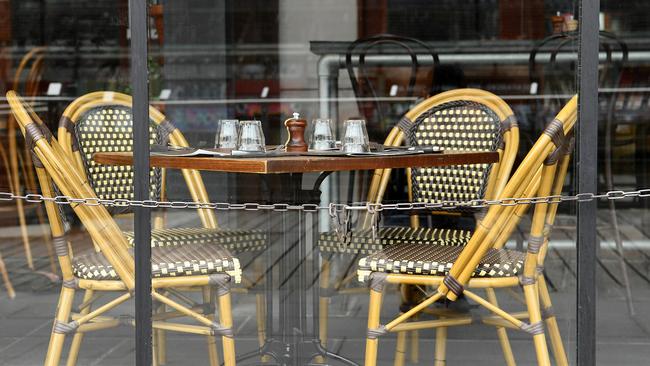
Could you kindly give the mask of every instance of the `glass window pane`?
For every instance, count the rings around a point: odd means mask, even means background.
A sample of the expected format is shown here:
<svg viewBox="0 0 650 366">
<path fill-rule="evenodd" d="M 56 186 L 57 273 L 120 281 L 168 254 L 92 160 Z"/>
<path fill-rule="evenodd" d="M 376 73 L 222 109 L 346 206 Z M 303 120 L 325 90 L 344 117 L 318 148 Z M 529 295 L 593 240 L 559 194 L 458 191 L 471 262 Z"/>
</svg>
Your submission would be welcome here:
<svg viewBox="0 0 650 366">
<path fill-rule="evenodd" d="M 647 77 L 649 62 L 644 55 L 645 37 L 649 25 L 645 15 L 649 7 L 643 2 L 630 3 L 626 6 L 610 1 L 603 1 L 600 8 L 600 20 L 601 58 L 599 72 L 599 117 L 598 121 L 599 187 L 601 191 L 625 190 L 633 191 L 645 188 L 647 184 L 647 174 L 644 168 L 647 164 L 646 141 L 648 134 L 645 114 L 648 108 Z M 647 264 L 648 251 L 646 244 L 648 240 L 647 225 L 648 213 L 647 200 L 642 198 L 632 198 L 624 200 L 601 202 L 598 207 L 599 261 L 597 269 L 598 273 L 598 316 L 597 323 L 598 361 L 601 365 L 613 362 L 615 358 L 606 350 L 615 348 L 619 353 L 625 346 L 626 364 L 640 364 L 644 363 L 643 350 L 630 344 L 631 339 L 648 340 L 647 326 L 650 322 L 648 315 L 644 311 L 644 294 L 648 289 Z M 602 310 L 614 307 L 618 309 L 611 317 L 605 316 Z"/>
<path fill-rule="evenodd" d="M 118 92 L 130 93 L 128 7 L 127 2 L 96 1 L 91 4 L 61 1 L 0 1 L 0 89 L 2 93 L 0 115 L 1 192 L 12 192 L 19 196 L 31 198 L 2 201 L 0 231 L 2 237 L 0 271 L 3 280 L 0 292 L 0 364 L 13 365 L 61 364 L 98 365 L 134 365 L 133 302 L 122 302 L 130 295 L 117 285 L 121 276 L 128 279 L 130 258 L 126 233 L 133 231 L 132 215 L 117 207 L 89 206 L 71 204 L 70 199 L 91 199 L 90 203 L 97 203 L 97 199 L 130 199 L 133 191 L 129 172 L 99 165 L 94 160 L 94 152 L 130 149 L 130 107 L 119 103 L 114 97 Z M 86 314 L 112 301 L 115 306 L 98 317 Z M 20 129 L 25 129 L 31 137 L 26 140 Z M 40 194 L 49 199 L 42 203 Z"/>
<path fill-rule="evenodd" d="M 268 152 L 281 155 L 287 140 L 291 148 L 300 149 L 300 138 L 293 140 L 284 125 L 300 130 L 302 119 L 306 120 L 305 142 L 310 143 L 319 118 L 319 124 L 321 147 L 363 136 L 347 129 L 347 120 L 364 120 L 371 149 L 383 144 L 437 145 L 446 151 L 498 149 L 501 123 L 511 113 L 518 123 L 518 138 L 507 135 L 509 173 L 503 173 L 502 187 L 522 162 L 547 125 L 577 91 L 576 1 L 481 1 L 459 6 L 455 2 L 406 0 L 350 2 L 277 1 L 197 2 L 159 2 L 163 20 L 154 26 L 158 41 L 150 43 L 150 102 L 176 126 L 192 148 L 222 148 L 211 154 L 228 154 L 249 145 L 236 145 L 231 121 L 259 121 Z M 365 258 L 392 245 L 427 245 L 439 247 L 433 229 L 444 230 L 445 244 L 464 245 L 476 229 L 475 210 L 415 211 L 383 210 L 373 239 L 372 216 L 363 210 L 337 213 L 332 220 L 326 209 L 318 213 L 251 209 L 255 204 L 229 210 L 226 203 L 295 204 L 363 203 L 369 200 L 386 203 L 459 201 L 497 196 L 484 167 L 471 172 L 461 166 L 442 168 L 425 165 L 408 176 L 404 168 L 413 164 L 395 165 L 382 186 L 372 180 L 378 158 L 368 159 L 365 167 L 347 168 L 343 156 L 331 166 L 311 169 L 305 161 L 316 157 L 285 156 L 286 165 L 276 168 L 273 157 L 228 157 L 205 157 L 183 166 L 198 168 L 207 196 L 192 195 L 175 159 L 158 160 L 167 168 L 167 191 L 169 200 L 206 199 L 220 204 L 215 216 L 221 233 L 260 231 L 262 244 L 238 237 L 225 245 L 243 266 L 242 284 L 233 284 L 233 315 L 237 356 L 251 355 L 253 361 L 268 360 L 255 352 L 261 348 L 285 360 L 336 362 L 333 355 L 309 359 L 321 351 L 312 340 L 319 339 L 325 350 L 363 364 L 369 305 L 367 283 L 357 281 Z M 573 363 L 575 338 L 575 207 L 571 204 L 560 205 L 548 246 L 545 275 L 568 359 Z M 446 347 L 449 364 L 503 359 L 495 326 L 478 325 L 450 327 Z M 380 337 L 378 364 L 390 364 L 405 350 L 405 358 L 427 363 L 444 356 L 442 347 L 435 351 L 436 337 L 441 341 L 444 334 L 430 329 L 419 331 L 418 341 L 404 344 L 396 333 Z M 436 286 L 403 286 L 401 293 L 392 283 L 385 290 L 380 323 L 385 324 L 434 292 Z M 466 295 L 451 306 L 437 301 L 419 320 L 439 319 L 442 313 L 491 315 Z M 526 251 L 532 219 L 529 213 L 503 239 L 508 250 Z M 518 362 L 535 362 L 536 354 L 529 335 L 509 330 L 510 344 Z M 189 210 L 167 210 L 167 223 L 173 227 L 212 227 Z M 463 110 L 486 117 L 480 133 L 440 116 L 442 112 L 463 115 Z M 496 290 L 500 305 L 510 312 L 526 311 L 517 285 L 513 291 Z M 451 93 L 436 113 L 437 102 L 417 113 L 417 105 L 429 97 L 461 88 L 481 89 L 494 94 L 464 90 Z M 403 129 L 416 122 L 429 132 L 394 141 L 398 131 L 391 132 L 401 119 Z M 566 181 L 558 192 L 574 193 L 575 171 L 570 163 Z M 205 344 L 196 337 L 183 337 L 177 341 L 200 350 Z M 452 103 L 488 103 L 503 103 L 501 112 L 471 104 L 460 106 Z M 240 140 L 257 136 L 259 129 L 240 126 Z M 567 36 L 554 43 L 550 36 L 562 32 Z M 169 363 L 184 356 L 168 354 Z M 329 170 L 333 173 L 319 179 L 319 172 Z M 469 346 L 482 352 L 462 352 Z M 201 295 L 195 294 L 191 298 L 200 303 Z"/>
</svg>

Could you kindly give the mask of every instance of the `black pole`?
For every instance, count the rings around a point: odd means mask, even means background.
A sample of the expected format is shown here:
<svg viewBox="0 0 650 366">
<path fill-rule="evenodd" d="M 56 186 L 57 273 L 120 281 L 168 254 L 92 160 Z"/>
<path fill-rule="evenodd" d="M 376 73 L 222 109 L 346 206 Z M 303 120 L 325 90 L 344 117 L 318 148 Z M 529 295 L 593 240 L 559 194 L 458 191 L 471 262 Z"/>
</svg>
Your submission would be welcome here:
<svg viewBox="0 0 650 366">
<path fill-rule="evenodd" d="M 582 0 L 580 4 L 579 31 L 579 67 L 578 71 L 579 85 L 579 97 L 577 134 L 578 138 L 577 151 L 577 180 L 578 192 L 597 192 L 598 94 L 599 32 L 599 16 L 600 4 L 599 0 Z M 577 364 L 581 366 L 591 366 L 596 364 L 596 279 L 595 275 L 598 241 L 595 228 L 597 219 L 597 201 L 579 203 L 577 209 L 577 318 Z"/>
<path fill-rule="evenodd" d="M 133 122 L 134 182 L 134 195 L 136 200 L 149 200 L 149 126 L 148 103 L 147 38 L 147 0 L 129 0 L 129 21 L 131 40 L 130 46 L 131 60 L 131 85 L 133 92 Z M 136 207 L 134 220 L 135 238 L 135 254 L 136 290 L 135 294 L 136 344 L 136 366 L 148 366 L 152 365 L 151 320 L 152 303 L 151 292 L 151 263 L 150 230 L 151 218 L 149 208 Z"/>
</svg>

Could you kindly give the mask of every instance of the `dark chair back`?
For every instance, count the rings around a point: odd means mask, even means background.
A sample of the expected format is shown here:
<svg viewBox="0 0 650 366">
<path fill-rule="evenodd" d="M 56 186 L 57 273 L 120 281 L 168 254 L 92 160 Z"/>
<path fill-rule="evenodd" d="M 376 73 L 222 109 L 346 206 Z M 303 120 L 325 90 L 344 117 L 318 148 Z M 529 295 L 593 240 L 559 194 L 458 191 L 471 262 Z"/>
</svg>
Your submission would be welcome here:
<svg viewBox="0 0 650 366">
<path fill-rule="evenodd" d="M 439 56 L 430 45 L 418 39 L 387 34 L 381 34 L 374 36 L 356 40 L 349 45 L 346 54 L 346 68 L 357 102 L 359 110 L 371 128 L 369 132 L 372 135 L 377 126 L 379 129 L 376 133 L 382 136 L 386 135 L 381 126 L 392 126 L 395 122 L 409 107 L 404 107 L 404 111 L 393 113 L 389 113 L 391 103 L 382 100 L 388 93 L 384 90 L 380 93 L 380 89 L 386 89 L 386 85 L 380 85 L 374 86 L 366 62 L 366 56 L 370 54 L 378 54 L 386 56 L 406 55 L 410 57 L 408 82 L 403 97 L 410 98 L 415 96 L 418 73 L 421 67 L 418 57 L 432 57 L 432 64 L 431 69 L 434 73 L 439 63 Z M 424 94 L 418 96 L 433 95 L 437 93 L 435 79 L 435 75 L 432 75 L 431 83 Z M 358 64 L 355 71 L 353 56 L 358 56 Z M 391 64 L 388 57 L 385 64 Z"/>
</svg>

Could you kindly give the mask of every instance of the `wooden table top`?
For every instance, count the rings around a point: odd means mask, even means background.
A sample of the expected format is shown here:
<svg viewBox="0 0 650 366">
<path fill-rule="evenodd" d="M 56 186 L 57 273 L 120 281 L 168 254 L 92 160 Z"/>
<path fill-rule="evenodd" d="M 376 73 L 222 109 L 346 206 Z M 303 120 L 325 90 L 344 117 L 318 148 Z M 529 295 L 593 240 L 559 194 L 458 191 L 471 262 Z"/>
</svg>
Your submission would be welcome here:
<svg viewBox="0 0 650 366">
<path fill-rule="evenodd" d="M 150 156 L 150 166 L 157 167 L 176 169 L 194 169 L 198 170 L 240 173 L 272 174 L 285 173 L 300 173 L 334 171 L 366 170 L 425 166 L 429 167 L 479 163 L 490 163 L 498 161 L 498 154 L 494 152 L 474 152 L 446 151 L 442 153 L 433 153 L 406 155 L 353 157 L 339 156 L 298 156 L 247 158 L 206 157 L 184 157 Z M 133 161 L 132 153 L 96 153 L 93 158 L 97 163 L 109 165 L 132 165 Z"/>
</svg>

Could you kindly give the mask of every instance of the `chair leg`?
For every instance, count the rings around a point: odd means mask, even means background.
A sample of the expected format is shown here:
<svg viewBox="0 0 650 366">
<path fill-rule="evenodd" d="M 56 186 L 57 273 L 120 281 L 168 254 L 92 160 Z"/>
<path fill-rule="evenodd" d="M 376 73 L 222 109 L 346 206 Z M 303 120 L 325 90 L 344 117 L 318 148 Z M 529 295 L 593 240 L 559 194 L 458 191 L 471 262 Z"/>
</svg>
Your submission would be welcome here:
<svg viewBox="0 0 650 366">
<path fill-rule="evenodd" d="M 517 365 L 516 364 L 512 350 L 507 333 L 506 327 L 496 327 L 497 334 L 500 342 L 506 365 L 511 366 Z M 498 307 L 498 303 L 495 291 L 493 288 L 486 288 L 487 297 L 488 301 L 492 304 Z"/>
<path fill-rule="evenodd" d="M 166 331 L 159 329 L 154 331 L 154 335 L 156 338 L 157 345 L 156 350 L 156 357 L 159 365 L 166 365 Z M 158 311 L 163 314 L 167 308 L 165 304 L 160 304 Z"/>
<path fill-rule="evenodd" d="M 319 323 L 319 338 L 321 345 L 325 348 L 327 347 L 328 331 L 329 306 L 330 298 L 323 293 L 329 288 L 331 264 L 327 259 L 323 258 L 319 280 L 320 291 L 319 302 L 319 315 L 318 319 Z M 325 358 L 319 355 L 314 360 L 315 363 L 325 363 Z"/>
<path fill-rule="evenodd" d="M 84 333 L 76 332 L 73 337 L 69 352 L 68 357 L 66 364 L 68 366 L 75 366 L 77 362 L 78 358 L 79 351 L 84 337 Z M 83 297 L 82 303 L 85 303 L 91 299 L 94 293 L 94 290 L 86 290 Z M 80 311 L 80 315 L 87 315 L 91 310 L 92 305 L 88 305 Z"/>
<path fill-rule="evenodd" d="M 263 347 L 266 341 L 266 303 L 265 294 L 256 294 L 256 316 L 258 336 L 258 344 L 260 348 Z M 269 361 L 269 356 L 264 355 L 260 358 L 262 363 Z"/>
<path fill-rule="evenodd" d="M 53 326 L 51 333 L 50 341 L 44 364 L 44 366 L 58 366 L 64 344 L 66 333 L 58 332 Z M 55 322 L 68 323 L 69 319 L 75 292 L 75 290 L 71 288 L 63 287 L 61 293 L 56 313 Z"/>
<path fill-rule="evenodd" d="M 408 333 L 409 332 L 403 331 L 397 333 L 397 337 L 396 348 L 395 353 L 394 366 L 404 366 L 406 353 L 406 341 Z"/>
<path fill-rule="evenodd" d="M 153 335 L 151 344 L 152 350 L 152 366 L 159 366 L 158 353 L 158 340 L 157 333 L 155 330 Z"/>
<path fill-rule="evenodd" d="M 9 277 L 4 261 L 1 254 L 0 255 L 0 275 L 2 276 L 5 287 L 9 298 L 12 299 L 16 297 L 15 291 Z"/>
<path fill-rule="evenodd" d="M 23 200 L 16 200 L 16 204 L 18 212 L 19 224 L 24 247 L 27 264 L 29 269 L 33 270 L 34 268 L 30 242 L 27 227 L 24 208 Z"/>
<path fill-rule="evenodd" d="M 559 366 L 568 366 L 568 361 L 560 334 L 560 333 L 556 318 L 552 311 L 552 303 L 545 280 L 543 276 L 539 276 L 538 279 L 539 293 L 542 310 L 545 319 L 546 327 L 547 327 L 556 364 Z"/>
<path fill-rule="evenodd" d="M 219 366 L 220 363 L 218 354 L 217 347 L 216 337 L 210 335 L 206 336 L 208 351 L 210 366 Z M 202 288 L 203 302 L 204 306 L 208 307 L 212 304 L 212 300 L 211 291 L 210 287 L 207 286 Z M 204 314 L 209 320 L 214 320 L 214 312 L 210 311 L 208 314 Z"/>
<path fill-rule="evenodd" d="M 231 297 L 229 289 L 224 290 L 219 288 L 218 297 L 218 302 L 219 322 L 222 328 L 232 328 L 233 323 L 232 319 L 231 302 Z M 232 336 L 222 335 L 222 342 L 224 362 L 224 366 L 235 366 L 235 348 L 234 339 Z"/>
<path fill-rule="evenodd" d="M 419 332 L 418 330 L 414 330 L 409 332 L 410 334 L 410 362 L 415 364 L 419 362 Z M 417 321 L 418 317 L 417 315 L 413 316 L 413 320 Z"/>
<path fill-rule="evenodd" d="M 409 348 L 409 358 L 411 363 L 419 363 L 419 330 L 406 331 L 407 336 L 404 341 L 405 343 L 404 349 Z M 414 287 L 416 286 L 403 284 L 399 286 L 401 294 L 402 302 L 402 306 L 409 307 L 419 302 L 418 298 L 418 294 Z M 414 315 L 412 320 L 417 320 L 419 315 Z"/>
<path fill-rule="evenodd" d="M 380 314 L 382 298 L 382 291 L 378 291 L 374 289 L 370 289 L 370 296 L 368 318 L 368 329 L 375 329 L 379 327 L 380 323 Z M 378 337 L 372 337 L 368 333 L 366 340 L 365 361 L 364 366 L 376 366 L 377 357 L 378 341 Z"/>
<path fill-rule="evenodd" d="M 435 351 L 434 366 L 446 366 L 446 351 L 447 335 L 448 327 L 440 327 L 436 328 Z"/>
<path fill-rule="evenodd" d="M 395 346 L 395 359 L 393 362 L 393 366 L 404 366 L 404 361 L 406 357 L 406 337 L 408 336 L 408 332 L 397 332 L 397 342 Z M 402 315 L 402 313 L 399 314 Z"/>
<path fill-rule="evenodd" d="M 54 251 L 53 244 L 51 240 L 51 235 L 48 222 L 45 218 L 42 206 L 39 205 L 36 210 L 38 221 L 42 229 L 43 237 L 47 251 L 50 265 L 51 272 L 55 274 L 58 272 L 57 267 L 56 257 Z"/>
<path fill-rule="evenodd" d="M 627 267 L 625 260 L 625 254 L 621 237 L 614 201 L 610 199 L 609 203 L 611 224 L 614 234 L 614 238 L 618 255 L 618 259 L 621 270 L 628 308 L 628 310 L 631 316 L 635 316 L 635 312 L 632 297 L 631 287 Z"/>
<path fill-rule="evenodd" d="M 523 286 L 528 312 L 530 324 L 535 324 L 541 321 L 541 316 L 537 286 L 536 284 Z M 533 335 L 533 339 L 538 363 L 539 366 L 550 366 L 550 359 L 544 333 L 543 331 L 540 333 Z"/>
</svg>

